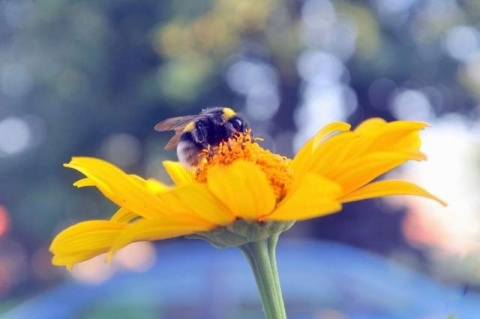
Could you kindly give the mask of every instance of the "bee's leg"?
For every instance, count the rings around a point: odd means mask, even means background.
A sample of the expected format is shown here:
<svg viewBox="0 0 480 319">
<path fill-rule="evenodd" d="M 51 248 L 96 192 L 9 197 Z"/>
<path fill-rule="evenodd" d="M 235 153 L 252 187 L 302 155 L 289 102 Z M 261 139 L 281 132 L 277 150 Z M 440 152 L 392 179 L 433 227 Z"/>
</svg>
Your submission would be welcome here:
<svg viewBox="0 0 480 319">
<path fill-rule="evenodd" d="M 207 148 L 208 150 L 209 157 L 213 157 L 215 155 L 215 151 L 214 147 L 213 147 L 210 145 L 209 144 Z"/>
</svg>

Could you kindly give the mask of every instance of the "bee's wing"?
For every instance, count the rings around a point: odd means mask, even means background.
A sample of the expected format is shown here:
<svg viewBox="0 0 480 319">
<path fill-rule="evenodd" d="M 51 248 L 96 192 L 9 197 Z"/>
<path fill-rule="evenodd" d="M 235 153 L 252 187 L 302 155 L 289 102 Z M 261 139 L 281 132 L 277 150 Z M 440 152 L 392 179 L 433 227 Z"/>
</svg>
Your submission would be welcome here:
<svg viewBox="0 0 480 319">
<path fill-rule="evenodd" d="M 172 130 L 179 131 L 183 131 L 184 127 L 189 123 L 194 120 L 202 116 L 200 115 L 186 115 L 188 116 L 183 116 L 171 118 L 162 121 L 156 124 L 154 128 L 157 131 L 168 131 Z"/>
<path fill-rule="evenodd" d="M 205 117 L 205 115 L 201 114 L 199 115 L 190 115 L 171 118 L 162 121 L 156 124 L 154 128 L 157 131 L 169 131 L 174 130 L 175 134 L 168 142 L 165 147 L 165 149 L 171 149 L 175 148 L 178 144 L 180 140 L 181 136 L 186 125 L 195 120 L 202 117 Z"/>
<path fill-rule="evenodd" d="M 176 132 L 175 130 L 175 135 L 171 138 L 165 146 L 164 148 L 166 149 L 166 150 L 175 148 L 178 144 L 182 135 L 182 130 L 177 130 Z"/>
</svg>

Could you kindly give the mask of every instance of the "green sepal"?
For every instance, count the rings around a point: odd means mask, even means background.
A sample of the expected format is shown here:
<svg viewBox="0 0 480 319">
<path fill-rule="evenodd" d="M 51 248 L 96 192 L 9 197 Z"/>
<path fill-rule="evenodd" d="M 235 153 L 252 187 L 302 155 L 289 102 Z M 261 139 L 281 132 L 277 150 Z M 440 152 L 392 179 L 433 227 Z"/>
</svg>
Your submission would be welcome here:
<svg viewBox="0 0 480 319">
<path fill-rule="evenodd" d="M 206 240 L 216 247 L 221 248 L 242 246 L 248 243 L 255 242 L 262 240 L 265 240 L 275 235 L 285 231 L 292 227 L 295 222 L 294 221 L 284 222 L 265 222 L 247 221 L 240 219 L 232 224 L 224 227 L 220 227 L 208 232 L 199 232 L 192 235 L 186 236 L 187 238 L 198 239 L 202 239 Z"/>
</svg>

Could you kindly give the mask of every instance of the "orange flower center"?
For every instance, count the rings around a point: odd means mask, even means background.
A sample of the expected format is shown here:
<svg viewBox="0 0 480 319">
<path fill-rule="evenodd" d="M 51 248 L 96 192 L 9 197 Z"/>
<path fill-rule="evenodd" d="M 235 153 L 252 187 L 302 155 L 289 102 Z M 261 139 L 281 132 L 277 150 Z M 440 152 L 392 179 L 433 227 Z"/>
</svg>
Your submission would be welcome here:
<svg viewBox="0 0 480 319">
<path fill-rule="evenodd" d="M 278 201 L 284 197 L 290 188 L 293 182 L 293 173 L 289 165 L 290 159 L 271 152 L 262 148 L 250 134 L 250 132 L 236 135 L 232 137 L 218 146 L 203 151 L 205 155 L 203 159 L 198 166 L 196 172 L 196 180 L 200 182 L 206 182 L 209 168 L 216 165 L 228 165 L 237 160 L 245 160 L 255 163 L 266 175 Z"/>
</svg>

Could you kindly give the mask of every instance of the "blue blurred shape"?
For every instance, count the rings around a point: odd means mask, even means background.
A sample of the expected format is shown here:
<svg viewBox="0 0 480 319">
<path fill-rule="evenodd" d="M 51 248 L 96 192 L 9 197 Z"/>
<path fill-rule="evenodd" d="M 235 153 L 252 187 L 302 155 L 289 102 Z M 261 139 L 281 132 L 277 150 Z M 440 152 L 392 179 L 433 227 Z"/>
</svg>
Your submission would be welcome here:
<svg viewBox="0 0 480 319">
<path fill-rule="evenodd" d="M 51 319 L 88 318 L 101 305 L 106 312 L 122 309 L 151 309 L 153 318 L 263 318 L 253 277 L 239 249 L 215 249 L 206 243 L 192 240 L 160 244 L 158 248 L 159 261 L 153 268 L 143 273 L 121 273 L 99 285 L 89 285 L 69 281 L 16 307 L 0 318 L 7 319 Z M 461 319 L 480 319 L 480 296 L 472 292 L 463 295 L 463 288 L 450 287 L 437 283 L 426 277 L 374 255 L 357 249 L 330 242 L 314 241 L 281 241 L 278 252 L 278 263 L 289 319 L 317 318 L 322 319 L 396 319 L 425 318 L 446 319 L 452 314 Z"/>
</svg>

